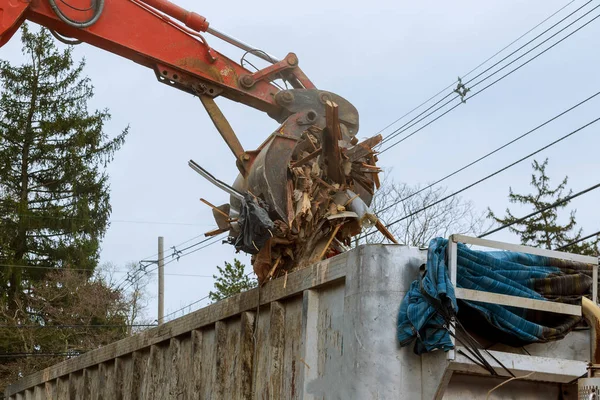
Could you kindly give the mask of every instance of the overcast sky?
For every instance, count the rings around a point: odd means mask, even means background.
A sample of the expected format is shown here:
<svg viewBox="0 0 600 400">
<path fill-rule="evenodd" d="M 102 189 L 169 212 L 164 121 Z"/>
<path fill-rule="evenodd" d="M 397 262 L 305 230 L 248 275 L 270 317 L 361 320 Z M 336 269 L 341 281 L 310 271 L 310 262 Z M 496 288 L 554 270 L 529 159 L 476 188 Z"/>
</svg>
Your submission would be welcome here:
<svg viewBox="0 0 600 400">
<path fill-rule="evenodd" d="M 206 17 L 212 26 L 283 58 L 289 51 L 297 53 L 302 69 L 319 88 L 340 94 L 360 110 L 360 138 L 369 137 L 479 64 L 563 6 L 569 1 L 380 1 L 362 2 L 307 0 L 297 3 L 266 0 L 249 7 L 247 2 L 199 2 L 180 0 L 176 3 Z M 156 82 L 153 71 L 83 43 L 75 48 L 75 58 L 87 58 L 86 72 L 96 89 L 93 108 L 109 108 L 113 117 L 106 129 L 114 136 L 128 124 L 132 127 L 126 143 L 109 168 L 113 212 L 112 221 L 102 245 L 101 260 L 119 265 L 156 255 L 157 237 L 163 235 L 167 249 L 214 228 L 211 210 L 198 201 L 201 196 L 218 205 L 228 201 L 228 197 L 187 167 L 187 161 L 195 160 L 223 180 L 232 182 L 237 174 L 233 158 L 197 98 Z M 595 21 L 534 61 L 381 156 L 379 164 L 397 181 L 418 184 L 432 182 L 600 90 L 598 39 L 600 35 L 600 22 Z M 445 182 L 449 191 L 457 190 L 600 116 L 600 97 L 523 140 Z M 599 122 L 539 155 L 538 160 L 550 157 L 549 174 L 555 183 L 568 174 L 570 187 L 577 191 L 598 183 Z M 473 201 L 480 212 L 489 206 L 500 212 L 506 208 L 508 188 L 523 192 L 529 189 L 531 162 L 525 162 L 463 193 L 462 198 Z M 218 101 L 246 149 L 253 149 L 278 127 L 275 121 L 260 112 L 224 99 Z M 214 245 L 166 266 L 166 273 L 212 276 L 218 265 L 237 257 L 247 262 L 248 258 L 227 245 Z M 167 275 L 166 280 L 166 314 L 205 296 L 213 286 L 212 278 Z M 600 214 L 596 211 L 600 192 L 593 192 L 571 203 L 586 234 L 600 229 Z M 18 37 L 0 50 L 0 58 L 16 61 L 21 59 Z M 531 38 L 584 3 L 578 0 L 524 39 Z M 238 60 L 242 53 L 207 35 L 210 46 Z M 516 242 L 516 238 L 503 231 L 492 238 Z M 571 28 L 542 46 L 541 50 L 575 28 Z M 156 317 L 156 299 L 151 303 L 150 316 Z M 513 207 L 517 216 L 526 210 Z M 582 22 L 598 15 L 598 9 Z M 155 280 L 151 292 L 156 295 Z"/>
</svg>

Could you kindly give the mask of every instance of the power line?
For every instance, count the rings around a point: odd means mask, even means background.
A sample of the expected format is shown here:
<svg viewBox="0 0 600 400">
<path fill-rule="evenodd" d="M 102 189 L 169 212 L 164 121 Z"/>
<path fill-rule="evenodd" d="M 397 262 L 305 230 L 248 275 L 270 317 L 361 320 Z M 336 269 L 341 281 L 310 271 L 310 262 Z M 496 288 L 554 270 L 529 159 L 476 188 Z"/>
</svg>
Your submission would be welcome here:
<svg viewBox="0 0 600 400">
<path fill-rule="evenodd" d="M 529 30 L 507 45 L 493 55 L 482 62 L 478 65 L 462 76 L 463 78 L 468 76 L 475 71 L 521 39 L 543 24 L 563 10 L 573 3 L 576 0 L 572 0 L 564 6 L 559 9 L 539 23 Z M 397 119 L 376 133 L 376 135 L 381 133 L 390 127 L 406 117 L 444 92 L 449 89 L 455 86 L 458 81 L 455 81 L 443 89 Z"/>
<path fill-rule="evenodd" d="M 209 243 L 204 246 L 198 248 L 194 250 L 188 252 L 184 254 L 179 255 L 178 258 L 174 258 L 163 265 L 166 266 L 171 263 L 179 260 L 179 258 L 184 257 L 191 254 L 217 243 L 221 240 L 223 236 L 219 236 L 212 242 Z M 143 276 L 158 270 L 158 267 L 154 268 L 149 271 L 138 270 L 138 273 L 134 275 L 131 280 L 129 285 L 122 288 L 122 290 L 126 290 L 142 278 Z M 209 240 L 214 238 L 208 238 L 194 245 L 202 244 Z M 138 274 L 141 273 L 141 275 Z"/>
<path fill-rule="evenodd" d="M 186 244 L 203 236 L 204 236 L 204 234 L 200 234 L 200 235 L 195 236 L 180 243 L 173 246 L 170 246 L 171 249 L 173 249 L 173 253 L 174 255 L 177 251 L 177 249 L 176 248 L 184 244 Z M 153 253 L 155 254 L 142 258 L 142 260 L 144 260 L 152 258 L 158 256 L 158 253 Z"/>
<path fill-rule="evenodd" d="M 164 266 L 166 266 L 176 261 L 179 261 L 180 258 L 186 256 L 204 248 L 208 246 L 217 242 L 221 239 L 221 237 L 217 237 L 215 241 L 212 242 L 207 245 L 194 250 L 184 254 L 180 254 L 176 257 L 178 258 L 173 258 L 165 263 Z M 149 270 L 151 271 L 147 271 L 144 269 L 140 269 L 139 268 L 138 273 L 142 273 L 142 277 L 145 274 L 151 273 L 159 269 L 158 268 L 157 266 L 156 268 Z M 197 246 L 206 242 L 214 238 L 207 238 L 193 245 L 188 247 L 189 248 Z M 146 267 L 150 265 L 149 263 Z M 131 283 L 133 284 L 135 281 Z"/>
<path fill-rule="evenodd" d="M 181 308 L 166 315 L 165 316 L 164 318 L 166 319 L 166 317 L 170 316 L 186 309 L 194 305 L 199 303 L 204 300 L 205 300 L 210 297 L 210 294 L 209 294 L 200 299 L 193 302 Z M 247 274 L 246 273 L 245 277 L 251 276 L 250 275 L 254 272 L 251 272 Z M 234 295 L 231 295 L 226 298 L 228 298 Z"/>
<path fill-rule="evenodd" d="M 562 246 L 555 249 L 555 250 L 559 251 L 565 249 L 583 241 L 587 240 L 593 237 L 598 236 L 600 235 L 600 231 L 599 231 L 592 234 L 574 241 Z"/>
<path fill-rule="evenodd" d="M 27 352 L 17 353 L 0 353 L 0 358 L 11 358 L 34 357 L 76 357 L 86 352 L 77 351 L 70 353 L 71 352 L 51 353 L 37 353 L 33 352 L 25 353 Z"/>
<path fill-rule="evenodd" d="M 203 301 L 209 298 L 210 294 L 204 297 L 189 304 L 183 307 L 164 316 L 164 320 L 165 319 L 170 316 L 175 314 Z"/>
<path fill-rule="evenodd" d="M 544 212 L 548 210 L 556 207 L 582 195 L 594 190 L 600 187 L 600 183 L 595 185 L 577 193 L 560 200 L 550 205 L 531 213 L 512 222 L 491 230 L 477 237 L 481 238 L 485 237 L 519 223 L 523 222 L 531 217 Z"/>
<path fill-rule="evenodd" d="M 457 95 L 424 117 L 412 124 L 411 123 L 447 98 L 453 95 L 455 91 L 452 91 L 444 97 L 412 119 L 394 131 L 383 140 L 380 145 L 382 145 L 397 136 L 409 129 L 413 126 L 425 119 L 461 96 Z M 472 86 L 469 90 L 473 87 L 490 78 L 498 72 L 505 68 L 524 56 L 528 54 L 567 28 L 571 26 L 597 8 L 597 7 L 591 10 L 554 34 L 523 54 L 500 69 L 486 77 L 479 82 Z M 541 34 L 537 36 L 515 51 L 500 61 L 500 62 L 504 60 L 517 52 L 517 51 L 530 44 L 542 35 L 555 27 L 591 2 L 591 0 L 567 16 L 557 23 L 553 25 Z M 462 99 L 454 108 L 461 104 L 463 104 L 466 99 Z M 474 78 L 468 81 L 467 83 L 480 76 L 481 73 Z M 484 72 L 488 71 L 491 68 L 487 68 Z M 499 62 L 493 65 L 498 65 Z"/>
<path fill-rule="evenodd" d="M 520 69 L 559 44 L 600 17 L 600 13 L 592 19 L 550 46 L 507 73 L 473 94 L 463 99 L 452 107 L 406 136 L 403 137 L 380 152 L 380 155 L 411 137 L 442 117 L 452 111 L 465 102 L 486 90 Z M 419 119 L 415 123 L 410 124 L 414 119 L 409 122 L 388 136 L 382 143 L 387 142 L 393 138 L 406 131 L 434 114 L 461 96 L 457 95 L 434 110 L 430 113 Z M 491 74 L 475 84 L 472 87 L 476 86 L 490 78 L 498 72 L 505 68 L 535 49 L 556 35 L 555 34 L 508 64 L 499 70 Z M 599 5 L 567 26 L 557 33 L 558 34 L 600 6 Z M 423 114 L 419 114 L 416 118 Z"/>
<path fill-rule="evenodd" d="M 142 264 L 144 259 L 143 260 L 139 261 L 139 266 L 137 270 L 131 275 L 128 273 L 126 277 L 119 282 L 116 286 L 117 288 L 121 288 L 122 285 L 126 285 L 126 282 L 130 281 L 131 284 L 126 288 L 128 288 L 141 279 L 141 277 L 147 274 L 146 269 L 149 265 L 156 263 L 156 261 L 151 262 L 144 265 Z M 175 261 L 178 261 L 182 256 L 181 251 L 177 250 L 176 247 L 187 243 L 203 235 L 198 235 L 179 244 L 171 247 L 173 250 L 172 256 L 172 260 L 166 262 L 165 266 Z M 188 249 L 194 247 L 203 243 L 211 239 L 208 238 L 185 248 Z M 153 257 L 159 254 L 157 252 L 154 256 L 150 256 Z M 149 272 L 157 270 L 157 268 Z"/>
<path fill-rule="evenodd" d="M 489 179 L 510 168 L 535 155 L 566 139 L 571 136 L 597 122 L 600 121 L 600 118 L 597 118 L 584 125 L 535 151 L 504 167 L 475 182 L 470 184 L 455 192 L 426 206 L 386 225 L 386 227 L 389 227 L 420 213 L 457 195 Z M 363 239 L 377 232 L 377 230 L 373 230 L 362 237 Z"/>
<path fill-rule="evenodd" d="M 92 328 L 96 329 L 105 328 L 119 328 L 142 327 L 155 327 L 159 325 L 155 324 L 138 324 L 106 325 L 91 325 L 75 324 L 73 325 L 0 325 L 0 329 L 67 329 L 86 328 L 84 329 Z"/>
<path fill-rule="evenodd" d="M 109 220 L 108 223 L 125 223 L 138 224 L 161 225 L 166 225 L 189 226 L 208 226 L 208 224 L 190 223 L 170 221 L 159 221 L 137 220 L 124 220 L 120 219 L 118 220 Z M 36 219 L 47 219 L 56 220 L 75 221 L 86 222 L 93 221 L 93 218 L 86 218 L 70 217 L 66 216 L 62 217 L 54 216 L 41 215 L 21 214 L 14 214 L 14 216 Z M 1 222 L 7 222 L 6 220 Z"/>
<path fill-rule="evenodd" d="M 539 38 L 572 16 L 592 2 L 594 0 L 590 0 L 556 23 L 532 39 L 528 42 L 483 71 L 465 83 L 465 84 L 471 82 L 501 63 Z M 582 18 L 590 13 L 598 7 L 598 6 L 583 15 L 542 42 L 532 49 L 530 51 L 534 49 L 547 41 L 578 21 Z M 511 63 L 519 59 L 518 58 L 512 61 Z M 526 54 L 525 52 L 521 57 Z M 509 65 L 508 63 L 505 67 Z"/>
<path fill-rule="evenodd" d="M 44 269 L 60 271 L 69 271 L 86 272 L 90 272 L 90 269 L 74 268 L 70 268 L 50 267 L 29 265 L 9 264 L 0 264 L 0 267 L 22 268 L 27 269 Z M 165 273 L 165 275 L 170 276 L 195 277 L 208 278 L 212 278 L 212 276 L 207 275 L 189 274 Z M 132 271 L 122 270 L 115 270 L 110 272 L 119 273 L 129 273 Z"/>
<path fill-rule="evenodd" d="M 388 210 L 422 192 L 465 170 L 518 141 L 545 126 L 591 100 L 600 94 L 600 91 L 562 112 L 547 120 L 541 124 L 495 149 L 449 174 L 405 197 L 389 205 L 379 212 L 382 213 Z"/>
</svg>

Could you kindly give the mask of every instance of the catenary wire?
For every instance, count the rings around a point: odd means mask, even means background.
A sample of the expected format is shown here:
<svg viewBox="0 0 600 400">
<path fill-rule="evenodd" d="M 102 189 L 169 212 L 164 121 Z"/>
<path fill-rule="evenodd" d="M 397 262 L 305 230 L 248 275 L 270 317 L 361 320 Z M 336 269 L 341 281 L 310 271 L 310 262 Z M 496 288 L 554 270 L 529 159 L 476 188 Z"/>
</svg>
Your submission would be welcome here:
<svg viewBox="0 0 600 400">
<path fill-rule="evenodd" d="M 600 121 L 600 117 L 593 120 L 574 130 L 554 141 L 525 156 L 490 174 L 456 191 L 451 194 L 440 199 L 424 207 L 398 219 L 386 225 L 387 228 L 420 213 L 459 194 L 487 180 L 512 167 L 537 154 L 557 144 L 588 127 Z M 363 239 L 377 232 L 377 230 L 373 230 L 364 235 L 358 240 Z"/>
<path fill-rule="evenodd" d="M 462 76 L 464 78 L 468 76 L 511 46 L 546 22 L 566 8 L 576 0 L 572 0 L 539 23 L 504 47 Z M 457 84 L 458 81 L 454 80 L 452 83 L 429 98 L 397 119 L 378 131 L 375 135 L 383 133 L 384 131 L 392 126 L 429 102 Z"/>
<path fill-rule="evenodd" d="M 493 229 L 482 234 L 477 237 L 482 238 L 510 227 L 516 224 L 523 222 L 531 217 L 566 203 L 580 196 L 596 189 L 600 187 L 600 183 L 597 184 L 575 194 L 564 198 L 554 203 L 518 219 L 512 222 Z"/>
<path fill-rule="evenodd" d="M 597 19 L 600 15 L 597 15 L 592 19 L 579 27 L 558 41 L 507 73 L 473 94 L 463 99 L 441 114 L 409 134 L 390 145 L 380 152 L 381 154 L 411 137 L 442 117 L 449 113 L 468 100 L 474 97 L 504 79 L 510 75 L 556 46 Z M 388 141 L 418 124 L 448 105 L 461 96 L 457 95 L 428 114 L 411 124 L 409 123 L 423 114 L 420 114 L 388 136 L 381 144 Z M 476 83 L 473 87 L 488 79 L 496 73 L 496 71 L 487 77 Z M 539 46 L 537 46 L 520 56 L 520 58 Z M 582 18 L 582 16 L 575 22 Z M 594 8 L 600 7 L 600 5 Z"/>
<path fill-rule="evenodd" d="M 432 183 L 389 205 L 379 212 L 382 213 L 426 190 L 465 170 L 498 152 L 536 131 L 577 108 L 600 95 L 600 91 L 599 91 L 580 102 L 538 125 L 532 129 L 480 157 L 477 159 L 450 173 Z"/>
<path fill-rule="evenodd" d="M 600 231 L 598 231 L 594 233 L 579 239 L 571 242 L 565 245 L 559 247 L 554 250 L 557 250 L 558 251 L 566 249 L 576 244 L 581 242 L 592 238 L 598 236 L 600 236 Z"/>
<path fill-rule="evenodd" d="M 30 265 L 12 264 L 4 264 L 0 263 L 0 267 L 11 268 L 36 269 L 43 269 L 61 271 L 91 272 L 89 269 L 77 268 L 71 268 L 51 267 Z M 189 274 L 165 273 L 166 276 L 174 276 L 191 277 L 212 278 L 212 276 L 207 275 Z M 110 272 L 119 273 L 127 273 L 132 271 L 122 270 L 115 270 Z"/>
<path fill-rule="evenodd" d="M 455 93 L 456 92 L 452 91 L 425 110 L 384 138 L 384 139 L 380 145 L 382 145 L 410 128 L 430 115 L 436 112 L 460 96 L 458 94 L 453 98 L 434 110 L 423 118 L 419 120 L 414 124 L 411 125 L 411 123 L 431 109 Z M 520 56 L 521 57 L 529 53 L 565 29 L 571 26 L 598 7 L 596 7 L 574 21 L 550 37 L 546 39 L 535 47 L 529 50 Z M 545 33 L 552 29 L 586 5 L 592 1 L 588 1 L 585 5 L 579 8 L 557 23 L 554 24 L 540 35 L 526 43 L 524 46 L 520 47 L 517 51 L 528 45 Z M 496 73 L 494 73 L 489 76 L 481 80 L 478 84 L 488 79 Z M 504 68 L 518 60 L 518 58 L 503 67 Z M 516 53 L 516 51 L 503 59 L 502 61 Z M 479 74 L 475 77 L 479 77 L 482 74 Z M 471 82 L 474 78 L 467 82 Z M 498 65 L 497 62 L 494 66 Z M 489 67 L 486 72 L 490 69 Z"/>
<path fill-rule="evenodd" d="M 133 324 L 111 325 L 98 325 L 76 324 L 71 325 L 0 325 L 0 329 L 61 329 L 90 328 L 100 329 L 101 328 L 118 328 L 141 327 L 155 327 L 159 325 L 155 324 Z"/>
<path fill-rule="evenodd" d="M 215 238 L 210 238 L 206 239 L 197 244 L 203 243 L 211 239 L 215 239 L 215 240 L 203 246 L 196 249 L 190 251 L 184 254 L 179 255 L 178 258 L 174 258 L 164 264 L 165 267 L 169 264 L 173 262 L 178 261 L 179 258 L 184 257 L 191 254 L 210 246 L 219 242 L 224 236 L 219 236 Z M 137 282 L 143 276 L 147 274 L 152 273 L 158 270 L 158 265 L 157 267 L 148 271 L 139 271 L 143 274 L 140 276 L 134 276 L 131 281 L 130 284 L 122 288 L 122 290 L 126 290 Z"/>
</svg>

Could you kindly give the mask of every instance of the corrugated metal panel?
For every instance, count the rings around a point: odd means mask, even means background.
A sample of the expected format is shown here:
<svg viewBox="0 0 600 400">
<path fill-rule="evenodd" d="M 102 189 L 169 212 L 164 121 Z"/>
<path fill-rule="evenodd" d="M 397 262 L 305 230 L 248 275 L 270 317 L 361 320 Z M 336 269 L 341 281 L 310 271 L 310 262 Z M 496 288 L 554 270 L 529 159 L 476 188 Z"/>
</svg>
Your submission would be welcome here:
<svg viewBox="0 0 600 400">
<path fill-rule="evenodd" d="M 362 247 L 266 284 L 260 291 L 253 290 L 212 305 L 137 336 L 114 343 L 24 378 L 6 389 L 6 397 L 12 399 L 261 399 L 432 399 L 438 386 L 451 399 L 485 398 L 487 391 L 497 384 L 497 380 L 477 374 L 475 366 L 452 363 L 442 357 L 423 359 L 414 355 L 411 348 L 398 348 L 395 337 L 397 308 L 425 259 L 425 253 L 417 249 L 400 246 L 375 245 Z M 578 355 L 578 361 L 548 367 L 544 376 L 557 376 L 564 380 L 577 375 L 587 344 L 584 333 L 579 332 L 564 340 L 565 344 L 536 345 L 530 350 L 537 355 L 567 358 Z M 524 399 L 532 398 L 527 393 L 557 394 L 563 389 L 557 384 L 519 382 Z M 473 375 L 466 378 L 461 374 L 461 368 Z"/>
</svg>

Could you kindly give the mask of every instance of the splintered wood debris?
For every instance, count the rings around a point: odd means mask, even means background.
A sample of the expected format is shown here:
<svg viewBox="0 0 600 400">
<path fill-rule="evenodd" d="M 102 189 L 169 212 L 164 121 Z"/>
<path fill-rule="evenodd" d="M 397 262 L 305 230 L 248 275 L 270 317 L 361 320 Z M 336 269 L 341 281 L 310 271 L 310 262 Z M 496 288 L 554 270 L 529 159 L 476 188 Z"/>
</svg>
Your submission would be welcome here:
<svg viewBox="0 0 600 400">
<path fill-rule="evenodd" d="M 348 250 L 351 245 L 351 240 L 365 229 L 376 227 L 392 242 L 397 242 L 368 207 L 376 190 L 380 185 L 378 174 L 382 171 L 376 166 L 377 157 L 373 147 L 382 141 L 381 134 L 358 143 L 356 138 L 343 134 L 338 119 L 338 106 L 329 101 L 326 106 L 327 116 L 325 129 L 310 126 L 304 131 L 294 149 L 288 165 L 287 202 L 283 207 L 287 210 L 287 220 L 272 212 L 252 222 L 241 212 L 238 219 L 230 217 L 230 204 L 217 207 L 203 199 L 204 203 L 211 207 L 219 228 L 206 234 L 211 235 L 230 230 L 230 241 L 237 249 L 251 253 L 253 268 L 261 284 L 270 279 L 284 276 L 289 272 Z M 254 210 L 269 209 L 268 205 L 248 191 L 247 202 L 253 202 Z M 242 244 L 246 238 L 246 247 Z M 241 222 L 247 226 L 240 227 Z"/>
</svg>

